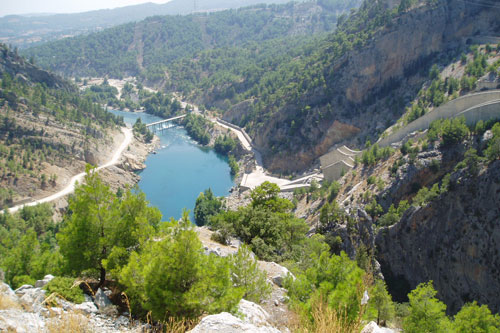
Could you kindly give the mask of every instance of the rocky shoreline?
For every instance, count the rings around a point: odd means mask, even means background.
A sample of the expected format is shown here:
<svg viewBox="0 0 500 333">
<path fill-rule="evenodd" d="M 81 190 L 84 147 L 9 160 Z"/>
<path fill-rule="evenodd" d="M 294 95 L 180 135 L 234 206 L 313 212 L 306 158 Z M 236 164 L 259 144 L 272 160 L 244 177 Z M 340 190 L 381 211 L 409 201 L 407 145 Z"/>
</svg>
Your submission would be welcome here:
<svg viewBox="0 0 500 333">
<path fill-rule="evenodd" d="M 117 164 L 100 170 L 99 173 L 102 178 L 114 193 L 120 188 L 134 187 L 139 182 L 140 177 L 136 172 L 145 169 L 145 160 L 150 153 L 159 147 L 160 140 L 156 135 L 151 143 L 145 143 L 134 136 L 131 143 L 121 157 Z M 68 205 L 67 195 L 53 202 L 55 220 L 60 221 Z M 98 156 L 98 160 L 105 160 L 110 158 L 112 152 L 107 151 L 104 155 Z"/>
</svg>

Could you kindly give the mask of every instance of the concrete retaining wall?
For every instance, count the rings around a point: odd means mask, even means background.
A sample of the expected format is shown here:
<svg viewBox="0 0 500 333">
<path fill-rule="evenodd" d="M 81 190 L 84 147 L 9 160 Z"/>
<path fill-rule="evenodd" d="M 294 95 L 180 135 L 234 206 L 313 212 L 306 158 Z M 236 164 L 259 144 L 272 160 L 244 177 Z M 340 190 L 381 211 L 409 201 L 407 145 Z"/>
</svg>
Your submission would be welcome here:
<svg viewBox="0 0 500 333">
<path fill-rule="evenodd" d="M 466 116 L 466 120 L 470 119 L 485 120 L 492 119 L 496 117 L 491 117 L 495 112 L 493 107 L 488 107 L 489 112 L 475 109 L 483 104 L 500 100 L 500 90 L 495 90 L 493 91 L 487 91 L 460 97 L 454 100 L 450 101 L 444 105 L 430 112 L 410 123 L 403 128 L 385 138 L 378 141 L 379 146 L 383 147 L 402 140 L 409 134 L 416 131 L 421 131 L 427 129 L 432 122 L 438 119 L 451 118 L 458 116 L 459 114 Z M 496 118 L 500 118 L 500 110 L 497 110 Z M 461 113 L 472 108 L 473 110 L 469 110 L 470 114 Z"/>
<path fill-rule="evenodd" d="M 331 181 L 340 179 L 343 173 L 346 173 L 352 169 L 352 166 L 347 164 L 343 161 L 341 160 L 322 169 L 324 177 L 324 179 Z"/>
<path fill-rule="evenodd" d="M 219 121 L 223 124 L 234 129 L 241 131 L 243 135 L 248 141 L 252 146 L 252 140 L 249 135 L 248 135 L 244 129 L 238 126 L 228 122 L 224 120 L 219 118 L 218 121 Z"/>
</svg>

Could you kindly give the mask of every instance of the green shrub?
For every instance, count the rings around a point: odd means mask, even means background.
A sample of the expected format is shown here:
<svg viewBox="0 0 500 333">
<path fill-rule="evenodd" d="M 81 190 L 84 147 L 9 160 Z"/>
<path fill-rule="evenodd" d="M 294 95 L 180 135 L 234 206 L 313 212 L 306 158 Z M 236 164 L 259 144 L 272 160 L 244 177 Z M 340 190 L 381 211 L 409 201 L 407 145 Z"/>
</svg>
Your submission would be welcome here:
<svg viewBox="0 0 500 333">
<path fill-rule="evenodd" d="M 404 331 L 409 333 L 432 332 L 450 332 L 450 322 L 445 313 L 446 305 L 440 301 L 435 297 L 437 293 L 433 287 L 432 282 L 419 284 L 417 288 L 410 292 L 409 296 L 409 315 L 405 318 L 403 327 Z"/>
<path fill-rule="evenodd" d="M 487 333 L 492 332 L 500 332 L 500 315 L 493 315 L 487 305 L 479 306 L 475 301 L 472 303 L 465 304 L 456 315 L 452 326 L 455 332 L 459 333 L 478 332 L 483 332 Z"/>
<path fill-rule="evenodd" d="M 229 259 L 212 255 L 205 255 L 202 244 L 192 227 L 186 210 L 180 223 L 173 221 L 164 223 L 159 241 L 149 240 L 140 252 L 132 252 L 128 264 L 122 269 L 119 279 L 120 283 L 126 287 L 126 292 L 131 302 L 131 307 L 135 313 L 144 315 L 151 310 L 153 320 L 163 320 L 173 317 L 196 318 L 205 313 L 215 313 L 225 311 L 233 311 L 245 292 L 244 288 L 235 286 L 231 278 Z"/>
<path fill-rule="evenodd" d="M 22 286 L 23 285 L 32 285 L 34 286 L 36 281 L 35 279 L 27 275 L 18 275 L 20 276 L 16 276 L 13 278 L 12 287 L 14 289 L 16 289 Z"/>
<path fill-rule="evenodd" d="M 78 304 L 84 302 L 85 300 L 83 292 L 78 285 L 75 285 L 75 279 L 71 278 L 63 277 L 56 277 L 50 281 L 43 289 L 47 290 L 47 296 L 54 294 L 65 299 L 66 300 Z"/>
</svg>

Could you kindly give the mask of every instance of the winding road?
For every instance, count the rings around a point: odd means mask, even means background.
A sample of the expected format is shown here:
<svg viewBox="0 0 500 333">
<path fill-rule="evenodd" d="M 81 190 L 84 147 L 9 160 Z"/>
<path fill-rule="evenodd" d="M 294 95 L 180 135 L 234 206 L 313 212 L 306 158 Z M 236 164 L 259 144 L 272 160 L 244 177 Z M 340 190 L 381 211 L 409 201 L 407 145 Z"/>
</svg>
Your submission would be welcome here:
<svg viewBox="0 0 500 333">
<path fill-rule="evenodd" d="M 229 126 L 217 119 L 211 119 L 211 121 L 216 123 L 220 126 L 230 130 L 235 133 L 245 149 L 254 153 L 256 164 L 255 169 L 250 173 L 245 173 L 241 181 L 240 186 L 244 188 L 253 189 L 266 181 L 277 184 L 282 191 L 292 191 L 297 188 L 308 188 L 310 180 L 314 178 L 320 180 L 323 178 L 317 173 L 311 174 L 298 179 L 293 180 L 285 179 L 271 176 L 267 174 L 263 166 L 261 154 L 254 148 L 251 141 L 243 134 L 243 130 Z"/>
<path fill-rule="evenodd" d="M 72 177 L 69 183 L 65 188 L 58 192 L 47 197 L 33 201 L 33 202 L 23 204 L 12 207 L 7 210 L 11 213 L 17 212 L 20 209 L 25 206 L 33 206 L 38 204 L 50 202 L 60 198 L 73 192 L 75 188 L 76 182 L 81 182 L 85 175 L 85 171 Z M 117 164 L 123 152 L 131 142 L 133 137 L 132 129 L 127 128 L 123 127 L 122 132 L 125 136 L 124 140 L 115 152 L 111 160 L 104 164 L 96 168 L 96 171 Z"/>
</svg>

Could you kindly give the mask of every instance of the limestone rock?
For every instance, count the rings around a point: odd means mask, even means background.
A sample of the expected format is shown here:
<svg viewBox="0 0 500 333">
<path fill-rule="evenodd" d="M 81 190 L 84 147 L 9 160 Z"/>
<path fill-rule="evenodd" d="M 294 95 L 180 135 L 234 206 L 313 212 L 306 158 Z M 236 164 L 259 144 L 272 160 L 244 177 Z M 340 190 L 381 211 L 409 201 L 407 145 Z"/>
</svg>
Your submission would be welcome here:
<svg viewBox="0 0 500 333">
<path fill-rule="evenodd" d="M 244 321 L 226 312 L 222 313 L 208 316 L 202 319 L 200 323 L 192 330 L 189 332 L 194 333 L 238 333 L 242 332 L 255 333 L 279 333 L 280 331 L 272 327 L 265 326 L 258 327 L 252 324 L 244 322 Z"/>
<path fill-rule="evenodd" d="M 43 303 L 45 299 L 46 291 L 42 289 L 34 287 L 30 285 L 23 285 L 14 292 L 19 298 L 20 303 L 27 308 L 31 308 L 35 312 L 39 312 L 43 307 Z"/>
<path fill-rule="evenodd" d="M 362 333 L 394 333 L 399 331 L 391 329 L 390 328 L 380 327 L 373 321 L 372 321 L 367 325 L 365 326 L 361 332 Z"/>
<path fill-rule="evenodd" d="M 0 332 L 11 332 L 24 333 L 39 332 L 43 332 L 45 328 L 45 323 L 42 317 L 37 313 L 31 313 L 16 309 L 9 309 L 7 310 L 0 310 Z"/>
<path fill-rule="evenodd" d="M 88 314 L 93 314 L 98 313 L 98 309 L 94 303 L 92 302 L 84 302 L 80 304 L 76 304 L 74 307 L 74 309 L 85 313 Z"/>
<path fill-rule="evenodd" d="M 205 317 L 191 332 L 194 333 L 208 333 L 212 332 L 217 333 L 247 332 L 266 333 L 279 333 L 280 331 L 272 326 L 268 321 L 270 316 L 262 307 L 252 302 L 242 299 L 238 306 L 238 313 L 241 314 L 241 319 L 234 316 L 229 313 L 225 312 L 218 314 Z"/>
<path fill-rule="evenodd" d="M 95 294 L 94 302 L 95 304 L 98 308 L 101 311 L 107 307 L 112 305 L 112 304 L 108 297 L 100 287 Z"/>
<path fill-rule="evenodd" d="M 296 278 L 295 277 L 287 268 L 273 262 L 267 263 L 258 262 L 261 266 L 260 268 L 265 271 L 268 272 L 268 276 L 270 276 L 273 283 L 280 287 L 283 287 L 284 279 L 289 275 L 294 279 Z"/>
<path fill-rule="evenodd" d="M 259 305 L 255 303 L 242 299 L 238 305 L 238 312 L 244 316 L 244 321 L 248 322 L 257 326 L 265 325 L 269 325 L 268 322 L 270 315 Z"/>
<path fill-rule="evenodd" d="M 1 282 L 0 283 L 0 295 L 1 295 L 6 298 L 7 298 L 12 302 L 18 303 L 18 298 L 14 292 L 10 287 L 10 286 L 5 283 Z"/>
<path fill-rule="evenodd" d="M 134 156 L 130 154 L 123 154 L 123 161 L 121 164 L 122 169 L 129 171 L 137 171 L 142 170 L 146 168 L 146 166 L 143 162 L 139 160 Z"/>
<path fill-rule="evenodd" d="M 54 280 L 54 276 L 49 274 L 50 275 L 46 275 L 42 280 L 37 280 L 35 284 L 35 288 L 41 288 L 48 284 L 53 278 Z"/>
</svg>

